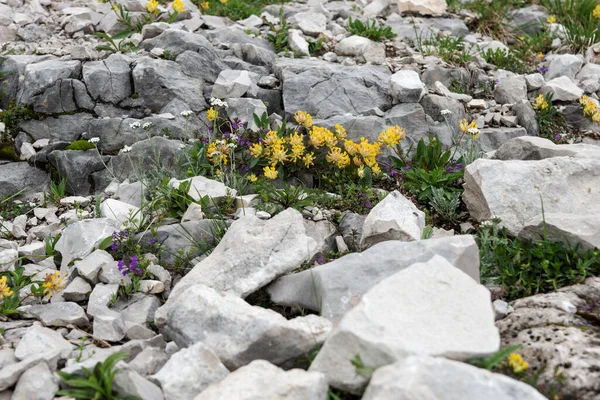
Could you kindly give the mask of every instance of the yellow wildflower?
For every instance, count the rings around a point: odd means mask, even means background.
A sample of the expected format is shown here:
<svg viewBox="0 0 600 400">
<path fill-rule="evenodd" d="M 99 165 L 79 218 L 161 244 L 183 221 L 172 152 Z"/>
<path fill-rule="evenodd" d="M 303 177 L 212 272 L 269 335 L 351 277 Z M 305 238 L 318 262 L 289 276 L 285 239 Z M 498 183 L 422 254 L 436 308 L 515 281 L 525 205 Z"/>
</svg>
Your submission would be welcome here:
<svg viewBox="0 0 600 400">
<path fill-rule="evenodd" d="M 300 125 L 306 127 L 304 128 L 310 129 L 312 126 L 312 117 L 310 114 L 303 111 L 298 111 L 294 114 L 294 118 L 296 122 Z"/>
<path fill-rule="evenodd" d="M 287 159 L 287 152 L 286 150 L 282 144 L 277 144 L 271 148 L 270 161 L 273 166 L 277 165 L 279 163 L 284 164 Z"/>
<path fill-rule="evenodd" d="M 351 140 L 345 140 L 344 145 L 345 150 L 351 155 L 353 156 L 354 155 L 358 152 L 359 145 L 353 141 Z"/>
<path fill-rule="evenodd" d="M 326 156 L 326 160 L 331 163 L 337 164 L 338 168 L 342 169 L 349 165 L 350 159 L 347 153 L 342 151 L 339 147 L 332 147 Z"/>
<path fill-rule="evenodd" d="M 175 0 L 172 4 L 173 9 L 178 13 L 181 13 L 185 11 L 185 7 L 182 1 L 183 0 Z"/>
<path fill-rule="evenodd" d="M 406 133 L 404 129 L 397 125 L 393 127 L 388 127 L 386 130 L 382 131 L 378 138 L 379 142 L 389 147 L 394 147 L 399 144 L 401 140 L 402 140 L 406 137 Z"/>
<path fill-rule="evenodd" d="M 212 122 L 218 118 L 218 111 L 211 107 L 207 112 L 207 119 Z"/>
<path fill-rule="evenodd" d="M 592 116 L 592 121 L 596 123 L 600 123 L 600 112 L 595 112 Z"/>
<path fill-rule="evenodd" d="M 304 137 L 297 132 L 295 132 L 287 138 L 288 143 L 292 146 L 299 146 L 304 144 Z"/>
<path fill-rule="evenodd" d="M 310 168 L 310 166 L 314 165 L 315 158 L 313 152 L 312 152 L 305 154 L 302 158 L 302 162 L 304 163 L 304 167 L 306 168 Z"/>
<path fill-rule="evenodd" d="M 322 129 L 318 127 L 313 127 L 309 134 L 309 145 L 310 145 L 318 149 L 324 145 L 325 139 Z"/>
<path fill-rule="evenodd" d="M 3 275 L 0 279 L 0 299 L 11 296 L 13 292 L 7 283 L 7 277 Z"/>
<path fill-rule="evenodd" d="M 278 175 L 278 171 L 276 170 L 274 166 L 265 166 L 263 170 L 264 172 L 264 176 L 269 179 L 276 179 Z"/>
<path fill-rule="evenodd" d="M 364 166 L 360 166 L 362 167 L 359 167 L 357 171 L 357 176 L 358 174 L 359 178 L 363 178 L 365 174 L 365 170 Z"/>
<path fill-rule="evenodd" d="M 252 182 L 256 182 L 258 179 L 256 175 L 255 174 L 251 174 L 248 178 L 248 180 Z"/>
<path fill-rule="evenodd" d="M 347 133 L 344 127 L 338 124 L 336 124 L 335 127 L 335 134 L 338 140 L 343 140 L 346 138 L 347 134 Z"/>
<path fill-rule="evenodd" d="M 225 4 L 229 1 L 227 0 L 221 0 L 219 1 L 223 4 Z"/>
<path fill-rule="evenodd" d="M 528 369 L 528 363 L 522 359 L 521 355 L 520 355 L 516 353 L 511 353 L 508 358 L 508 363 L 514 373 L 520 373 Z"/>
<path fill-rule="evenodd" d="M 557 22 L 556 16 L 555 15 L 551 15 L 547 18 L 547 22 L 550 24 L 553 24 Z"/>
<path fill-rule="evenodd" d="M 114 3 L 112 7 L 115 12 L 118 11 L 119 7 L 118 8 L 118 4 Z"/>
<path fill-rule="evenodd" d="M 464 119 L 460 121 L 459 122 L 459 126 L 460 130 L 464 133 L 467 133 L 468 130 L 473 128 L 477 129 L 479 128 L 475 120 L 470 123 L 465 119 Z"/>
<path fill-rule="evenodd" d="M 582 96 L 580 99 L 580 103 L 583 107 L 583 112 L 584 116 L 593 117 L 593 115 L 597 113 L 598 112 L 598 108 L 596 104 L 592 99 L 587 96 Z"/>
<path fill-rule="evenodd" d="M 593 17 L 597 19 L 600 19 L 600 4 L 597 4 L 592 13 Z"/>
<path fill-rule="evenodd" d="M 41 286 L 44 288 L 43 293 L 44 295 L 48 295 L 49 298 L 63 290 L 65 286 L 64 280 L 66 277 L 66 273 L 61 276 L 60 271 L 56 271 L 53 273 L 48 273 L 45 278 L 44 282 Z"/>
<path fill-rule="evenodd" d="M 548 104 L 543 94 L 539 94 L 536 98 L 535 102 L 533 104 L 533 108 L 537 110 L 537 109 L 542 110 L 546 109 L 548 106 Z"/>
<path fill-rule="evenodd" d="M 301 145 L 296 145 L 292 146 L 292 150 L 291 159 L 294 163 L 299 159 L 301 159 L 304 154 L 305 150 L 305 146 L 300 144 Z"/>
<path fill-rule="evenodd" d="M 264 139 L 264 142 L 265 146 L 274 146 L 276 145 L 285 143 L 285 140 L 280 138 L 278 135 L 277 131 L 268 131 Z"/>
<path fill-rule="evenodd" d="M 380 145 L 377 143 L 369 143 L 368 140 L 361 136 L 361 142 L 358 148 L 358 153 L 365 159 L 365 163 L 367 163 L 366 159 L 370 158 L 374 159 L 379 153 L 380 149 Z"/>
<path fill-rule="evenodd" d="M 371 169 L 373 173 L 373 174 L 377 175 L 381 173 L 381 170 L 378 164 L 377 163 L 375 164 L 371 167 Z"/>
<path fill-rule="evenodd" d="M 538 61 L 542 61 L 544 57 L 544 54 L 541 52 L 540 51 L 537 55 Z"/>
<path fill-rule="evenodd" d="M 263 147 L 261 143 L 255 143 L 250 146 L 249 150 L 251 154 L 254 158 L 258 158 L 262 155 L 263 151 Z"/>
<path fill-rule="evenodd" d="M 210 7 L 210 3 L 208 1 L 204 1 L 200 3 L 201 8 L 206 12 Z"/>
<path fill-rule="evenodd" d="M 362 167 L 364 166 L 362 161 L 361 160 L 358 156 L 354 156 L 353 161 L 354 164 L 358 167 Z"/>
<path fill-rule="evenodd" d="M 214 141 L 216 142 L 211 142 L 208 148 L 207 152 L 209 161 L 215 165 L 220 164 L 227 164 L 228 160 L 227 156 L 229 153 L 229 147 L 227 147 L 224 141 Z"/>
<path fill-rule="evenodd" d="M 147 11 L 151 13 L 154 13 L 157 9 L 159 5 L 158 1 L 156 0 L 149 0 L 146 6 Z"/>
</svg>

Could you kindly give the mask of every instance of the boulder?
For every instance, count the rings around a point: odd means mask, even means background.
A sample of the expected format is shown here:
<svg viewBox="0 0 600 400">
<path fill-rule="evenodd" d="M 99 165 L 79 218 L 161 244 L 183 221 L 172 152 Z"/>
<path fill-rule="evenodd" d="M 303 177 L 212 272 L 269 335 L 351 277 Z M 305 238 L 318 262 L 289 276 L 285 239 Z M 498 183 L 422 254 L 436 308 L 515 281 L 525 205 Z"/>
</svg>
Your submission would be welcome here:
<svg viewBox="0 0 600 400">
<path fill-rule="evenodd" d="M 445 14 L 447 6 L 446 0 L 397 0 L 398 6 L 398 11 L 401 13 L 416 13 L 421 15 L 434 16 L 440 16 Z"/>
<path fill-rule="evenodd" d="M 600 160 L 568 157 L 555 157 L 537 161 L 511 160 L 507 161 L 478 159 L 465 169 L 465 179 L 463 199 L 472 217 L 479 221 L 487 220 L 497 217 L 501 219 L 501 223 L 511 234 L 516 235 L 523 229 L 526 223 L 534 218 L 542 215 L 542 200 L 545 213 L 563 213 L 584 216 L 600 214 L 600 206 L 597 201 L 597 190 L 600 186 Z"/>
<path fill-rule="evenodd" d="M 199 284 L 205 285 L 219 291 L 225 291 L 238 296 L 244 297 L 266 285 L 276 278 L 299 267 L 303 262 L 310 259 L 320 246 L 312 237 L 308 236 L 301 213 L 290 208 L 265 221 L 253 216 L 247 216 L 234 222 L 210 255 L 199 263 L 174 287 L 170 298 L 177 297 L 188 287 Z"/>
<path fill-rule="evenodd" d="M 573 144 L 556 144 L 549 140 L 541 137 L 522 136 L 510 140 L 504 143 L 494 154 L 492 158 L 500 160 L 540 160 L 548 158 L 565 156 L 577 158 L 591 158 L 600 160 L 600 147 L 583 143 Z"/>
<path fill-rule="evenodd" d="M 363 296 L 359 304 L 347 313 L 330 335 L 308 370 L 323 372 L 327 377 L 330 386 L 356 394 L 362 392 L 370 377 L 368 373 L 357 374 L 351 361 L 359 356 L 366 367 L 376 369 L 403 359 L 411 355 L 424 356 L 442 356 L 458 360 L 463 360 L 490 355 L 499 349 L 500 339 L 494 323 L 494 315 L 489 290 L 455 267 L 442 257 L 436 255 L 427 262 L 415 264 L 381 281 Z"/>
<path fill-rule="evenodd" d="M 248 400 L 326 400 L 328 396 L 328 386 L 324 374 L 296 369 L 285 371 L 264 360 L 256 360 L 233 372 L 220 382 L 210 386 L 195 398 L 195 400 L 216 400 L 225 399 Z"/>
<path fill-rule="evenodd" d="M 523 228 L 519 233 L 519 237 L 532 240 L 539 240 L 545 238 L 550 241 L 555 242 L 561 242 L 568 247 L 572 247 L 579 246 L 578 250 L 583 253 L 589 250 L 600 249 L 600 214 L 588 214 L 576 215 L 557 212 L 559 213 L 546 213 L 542 216 L 535 217 L 525 223 Z"/>
<path fill-rule="evenodd" d="M 68 357 L 74 347 L 57 331 L 37 325 L 33 325 L 26 332 L 17 344 L 15 351 L 15 357 L 19 360 L 24 360 L 31 356 L 43 354 L 45 358 L 52 359 L 56 357 L 64 359 Z"/>
<path fill-rule="evenodd" d="M 41 362 L 33 367 L 25 371 L 20 377 L 16 385 L 11 398 L 13 400 L 28 400 L 32 399 L 43 400 L 51 400 L 55 398 L 55 395 L 59 388 L 58 381 L 46 362 Z"/>
<path fill-rule="evenodd" d="M 55 85 L 58 80 L 72 78 L 77 79 L 81 73 L 81 63 L 78 61 L 48 60 L 26 65 L 24 72 L 24 79 L 21 86 L 20 94 L 17 101 L 22 104 L 33 104 L 35 95 L 40 95 L 47 89 Z"/>
<path fill-rule="evenodd" d="M 89 321 L 83 308 L 74 302 L 57 302 L 55 303 L 41 304 L 32 306 L 28 309 L 28 313 L 41 321 L 45 326 L 54 327 L 65 327 L 72 325 L 85 328 L 89 325 Z"/>
<path fill-rule="evenodd" d="M 84 151 L 76 150 L 54 150 L 48 154 L 48 160 L 53 167 L 57 170 L 58 174 L 66 180 L 66 191 L 71 194 L 84 196 L 89 195 L 93 188 L 90 177 L 92 173 L 104 170 L 108 157 L 102 156 L 94 149 Z"/>
<path fill-rule="evenodd" d="M 565 76 L 571 79 L 575 79 L 575 77 L 581 69 L 584 63 L 584 57 L 571 54 L 561 54 L 553 57 L 548 66 L 548 71 L 545 76 L 546 80 L 551 80 L 558 77 Z"/>
<path fill-rule="evenodd" d="M 545 400 L 546 397 L 537 392 L 532 386 L 499 373 L 494 373 L 468 364 L 441 358 L 411 356 L 390 365 L 382 367 L 375 371 L 362 399 L 367 400 L 457 400 Z"/>
<path fill-rule="evenodd" d="M 365 37 L 355 35 L 343 39 L 335 46 L 335 54 L 342 56 L 361 57 L 366 62 L 371 62 L 381 64 L 385 61 L 385 48 L 384 44 L 375 42 Z"/>
<path fill-rule="evenodd" d="M 306 35 L 316 37 L 321 33 L 322 33 L 326 30 L 327 16 L 320 12 L 310 11 L 305 12 L 301 12 L 294 15 L 296 22 L 297 27 Z"/>
<path fill-rule="evenodd" d="M 425 85 L 422 83 L 418 73 L 412 70 L 400 70 L 392 75 L 390 78 L 390 93 L 396 102 L 401 103 L 418 103 L 427 92 Z"/>
<path fill-rule="evenodd" d="M 553 101 L 577 101 L 585 92 L 577 86 L 568 76 L 561 76 L 546 82 L 540 89 L 540 93 L 544 94 L 553 93 Z"/>
<path fill-rule="evenodd" d="M 378 283 L 390 276 L 418 262 L 426 262 L 435 255 L 441 256 L 479 283 L 479 251 L 473 237 L 469 235 L 456 236 L 412 242 L 388 241 L 377 244 L 362 253 L 349 254 L 329 263 L 296 273 L 281 277 L 267 288 L 273 302 L 294 307 L 298 306 L 321 312 L 319 314 L 337 324 L 347 312 L 359 303 L 362 296 Z"/>
<path fill-rule="evenodd" d="M 191 182 L 188 194 L 196 202 L 200 201 L 203 197 L 208 196 L 212 201 L 217 202 L 223 200 L 228 196 L 235 197 L 238 192 L 234 189 L 229 188 L 219 181 L 210 179 L 203 176 L 196 176 L 196 177 L 180 180 L 172 179 L 169 183 L 170 186 L 177 188 L 184 182 Z"/>
<path fill-rule="evenodd" d="M 514 104 L 523 100 L 527 100 L 527 85 L 524 77 L 518 76 L 513 76 L 500 79 L 494 91 L 494 99 L 500 104 Z"/>
<path fill-rule="evenodd" d="M 286 365 L 299 356 L 306 354 L 323 341 L 331 329 L 331 323 L 326 319 L 313 315 L 287 320 L 277 312 L 259 307 L 253 307 L 237 296 L 226 292 L 219 292 L 199 284 L 186 288 L 179 296 L 171 296 L 165 304 L 155 313 L 155 321 L 160 330 L 172 338 L 179 347 L 188 347 L 200 341 L 213 350 L 228 369 L 236 369 L 256 359 L 265 359 L 277 365 Z"/>
<path fill-rule="evenodd" d="M 411 201 L 405 198 L 398 190 L 390 193 L 370 211 L 365 220 L 362 231 L 361 244 L 361 248 L 365 249 L 375 244 L 383 241 L 392 240 L 411 241 L 420 240 L 422 231 L 425 226 L 425 214 L 416 207 Z"/>
<path fill-rule="evenodd" d="M 84 81 L 91 96 L 94 101 L 117 104 L 133 95 L 132 88 L 131 65 L 133 61 L 130 57 L 119 54 L 113 54 L 104 60 L 84 63 L 82 72 Z"/>
<path fill-rule="evenodd" d="M 49 174 L 41 170 L 31 166 L 26 162 L 12 162 L 0 165 L 0 198 L 13 195 L 20 192 L 22 196 L 29 196 L 37 192 L 48 192 L 50 179 Z"/>
</svg>

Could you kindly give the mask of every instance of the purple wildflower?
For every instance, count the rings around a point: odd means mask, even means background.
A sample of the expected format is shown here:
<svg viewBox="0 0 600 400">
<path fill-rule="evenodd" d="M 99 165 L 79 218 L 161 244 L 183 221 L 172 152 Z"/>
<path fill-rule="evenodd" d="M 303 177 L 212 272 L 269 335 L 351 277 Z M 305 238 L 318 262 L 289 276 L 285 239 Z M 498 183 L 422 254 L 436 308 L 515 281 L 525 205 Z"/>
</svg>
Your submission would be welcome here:
<svg viewBox="0 0 600 400">
<path fill-rule="evenodd" d="M 408 164 L 406 164 L 404 168 L 407 170 L 410 169 L 410 165 Z"/>
<path fill-rule="evenodd" d="M 116 251 L 118 248 L 118 246 L 116 242 L 112 242 L 111 246 L 111 250 L 114 251 Z"/>
<path fill-rule="evenodd" d="M 365 193 L 361 193 L 361 197 L 364 197 L 362 198 L 366 197 L 366 194 Z"/>
<path fill-rule="evenodd" d="M 543 74 L 543 73 L 547 73 L 549 69 L 547 68 L 549 67 L 544 66 L 540 66 L 538 69 L 539 72 Z"/>
<path fill-rule="evenodd" d="M 317 261 L 317 263 L 321 264 L 325 262 L 323 261 L 325 261 L 323 257 L 319 257 L 316 261 Z"/>
<path fill-rule="evenodd" d="M 365 206 L 367 209 L 371 209 L 372 208 L 372 204 L 369 202 L 367 202 L 366 201 Z"/>
<path fill-rule="evenodd" d="M 237 129 L 238 127 L 238 121 L 237 123 L 234 119 L 234 121 L 232 121 L 231 126 L 232 124 L 232 129 Z"/>
<path fill-rule="evenodd" d="M 557 142 L 561 140 L 562 138 L 563 137 L 559 134 L 558 133 L 555 137 L 555 139 Z"/>
<path fill-rule="evenodd" d="M 208 143 L 209 142 L 209 138 L 205 137 L 201 140 L 205 143 Z"/>
<path fill-rule="evenodd" d="M 127 271 L 125 267 L 124 261 L 123 260 L 119 260 L 118 263 L 118 268 L 122 275 L 122 276 L 126 276 L 127 275 Z"/>
</svg>

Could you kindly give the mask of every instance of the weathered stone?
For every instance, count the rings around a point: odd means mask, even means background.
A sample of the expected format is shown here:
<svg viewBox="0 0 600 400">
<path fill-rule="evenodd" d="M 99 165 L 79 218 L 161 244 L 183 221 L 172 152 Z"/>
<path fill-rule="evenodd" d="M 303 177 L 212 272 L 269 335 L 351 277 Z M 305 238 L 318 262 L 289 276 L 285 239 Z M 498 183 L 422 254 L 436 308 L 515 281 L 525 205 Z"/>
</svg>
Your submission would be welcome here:
<svg viewBox="0 0 600 400">
<path fill-rule="evenodd" d="M 40 400 L 52 400 L 59 388 L 58 384 L 58 380 L 45 362 L 40 362 L 35 366 L 25 371 L 20 377 L 15 388 L 11 399 L 16 400 L 29 400 L 33 399 Z"/>
<path fill-rule="evenodd" d="M 403 196 L 400 192 L 394 191 L 389 194 L 370 211 L 365 220 L 362 231 L 361 244 L 361 248 L 365 249 L 377 243 L 388 240 L 394 240 L 409 241 L 420 240 L 422 231 L 425 226 L 425 215 L 422 211 L 418 210 L 414 204 Z"/>
<path fill-rule="evenodd" d="M 398 6 L 398 11 L 401 13 L 407 12 L 421 14 L 421 15 L 438 16 L 445 14 L 447 5 L 445 0 L 397 0 Z"/>
<path fill-rule="evenodd" d="M 158 309 L 155 315 L 157 325 L 182 348 L 200 342 L 211 348 L 229 369 L 236 369 L 258 358 L 267 360 L 277 365 L 285 365 L 298 356 L 306 353 L 324 340 L 331 328 L 331 323 L 325 319 L 313 315 L 287 320 L 279 314 L 271 310 L 251 306 L 237 296 L 224 292 L 218 292 L 205 286 L 197 284 L 186 288 L 178 297 L 171 296 L 164 306 Z M 248 217 L 239 221 L 247 220 L 253 217 Z"/>
<path fill-rule="evenodd" d="M 181 349 L 177 353 L 173 354 L 167 362 L 151 379 L 159 384 L 162 389 L 166 400 L 192 400 L 210 385 L 220 381 L 228 375 L 229 371 L 221 362 L 215 353 L 203 343 L 199 342 L 189 347 Z"/>
<path fill-rule="evenodd" d="M 47 157 L 50 163 L 66 181 L 66 191 L 71 194 L 78 195 L 88 195 L 92 189 L 92 185 L 90 182 L 90 175 L 95 172 L 100 171 L 104 169 L 107 158 L 99 155 L 95 149 L 91 149 L 86 151 L 72 150 L 56 150 L 49 153 Z"/>
<path fill-rule="evenodd" d="M 587 158 L 600 159 L 600 147 L 581 143 L 575 144 L 556 144 L 546 138 L 524 136 L 509 140 L 502 145 L 494 154 L 493 159 L 506 160 L 540 160 L 548 158 L 565 156 L 577 158 Z"/>
<path fill-rule="evenodd" d="M 33 325 L 20 340 L 15 350 L 15 357 L 19 360 L 24 360 L 31 356 L 40 355 L 45 355 L 42 357 L 51 359 L 57 356 L 61 358 L 67 358 L 74 347 L 66 340 L 62 336 L 59 332 L 37 325 Z"/>
<path fill-rule="evenodd" d="M 565 76 L 573 80 L 577 74 L 581 69 L 584 63 L 583 57 L 571 54 L 561 54 L 553 57 L 548 66 L 548 71 L 545 77 L 548 81 L 558 77 Z"/>
<path fill-rule="evenodd" d="M 388 241 L 377 244 L 363 252 L 350 254 L 326 264 L 297 273 L 283 276 L 267 288 L 273 302 L 290 306 L 299 306 L 320 312 L 321 316 L 329 319 L 335 324 L 360 301 L 361 297 L 374 286 L 386 278 L 418 262 L 425 262 L 438 254 L 479 283 L 479 251 L 473 237 L 469 235 L 460 235 L 451 237 L 410 242 Z"/>
<path fill-rule="evenodd" d="M 467 364 L 442 358 L 410 356 L 393 364 L 377 369 L 374 373 L 363 397 L 364 400 L 422 400 L 424 395 L 429 400 L 478 400 L 482 399 L 491 400 L 542 400 L 547 399 L 529 385 L 501 374 L 495 373 Z"/>
<path fill-rule="evenodd" d="M 132 397 L 148 400 L 163 400 L 164 397 L 159 387 L 143 377 L 125 363 L 120 361 L 116 366 L 118 370 L 117 374 L 114 376 L 113 387 L 115 391 L 119 396 L 126 397 Z"/>
<path fill-rule="evenodd" d="M 73 279 L 65 288 L 61 293 L 64 299 L 68 301 L 72 301 L 76 302 L 85 300 L 92 289 L 90 284 L 84 279 L 78 276 Z"/>
<path fill-rule="evenodd" d="M 62 79 L 74 78 L 78 78 L 81 72 L 81 63 L 78 61 L 49 60 L 27 65 L 24 72 L 24 78 L 19 98 L 19 103 L 30 104 L 34 101 L 34 96 L 41 94 L 47 89 L 54 85 L 58 81 Z"/>
<path fill-rule="evenodd" d="M 75 261 L 74 265 L 79 275 L 80 276 L 93 284 L 98 283 L 98 274 L 103 266 L 114 261 L 113 257 L 107 252 L 103 250 L 96 250 L 81 260 Z"/>
<path fill-rule="evenodd" d="M 326 400 L 328 389 L 327 382 L 323 374 L 296 369 L 285 371 L 264 360 L 256 360 L 230 374 L 220 382 L 212 385 L 195 398 L 195 400 L 212 400 L 225 399 L 248 400 L 268 399 L 275 400 Z"/>
<path fill-rule="evenodd" d="M 494 315 L 488 290 L 450 264 L 447 260 L 439 256 L 435 256 L 426 263 L 417 263 L 383 280 L 363 296 L 360 303 L 346 314 L 328 338 L 308 370 L 323 372 L 327 377 L 330 386 L 353 393 L 359 393 L 368 382 L 369 376 L 357 374 L 351 362 L 358 354 L 366 367 L 376 369 L 412 355 L 423 355 L 443 356 L 459 360 L 489 355 L 498 350 L 500 342 L 497 329 L 494 325 Z M 389 313 L 390 307 L 395 307 L 395 312 Z"/>
<path fill-rule="evenodd" d="M 253 84 L 248 71 L 240 71 L 227 69 L 222 71 L 221 71 L 213 86 L 211 96 L 220 99 L 237 98 L 242 97 L 252 88 Z"/>
<path fill-rule="evenodd" d="M 400 70 L 392 75 L 390 78 L 390 93 L 397 103 L 418 103 L 427 92 L 425 85 L 422 83 L 418 73 L 412 70 Z"/>
<path fill-rule="evenodd" d="M 88 62 L 83 65 L 83 79 L 93 100 L 116 104 L 128 98 L 133 94 L 132 91 L 131 65 L 132 61 L 129 57 L 119 54 L 113 54 L 104 60 L 100 61 Z"/>
<path fill-rule="evenodd" d="M 568 76 L 562 76 L 548 81 L 541 87 L 540 92 L 543 94 L 553 93 L 553 101 L 575 101 L 579 99 L 585 92 L 577 86 Z"/>
<path fill-rule="evenodd" d="M 50 177 L 46 172 L 31 166 L 26 162 L 13 162 L 0 165 L 0 199 L 8 196 L 12 196 L 18 192 L 25 196 L 31 195 L 36 192 L 47 192 L 49 187 Z"/>
<path fill-rule="evenodd" d="M 361 36 L 354 35 L 343 39 L 336 45 L 335 52 L 337 55 L 344 56 L 361 57 L 366 62 L 371 62 L 381 64 L 385 61 L 385 47 L 382 43 L 378 43 Z"/>
<path fill-rule="evenodd" d="M 33 305 L 28 309 L 28 313 L 41 320 L 44 326 L 59 327 L 65 327 L 69 325 L 73 325 L 81 327 L 86 327 L 89 325 L 89 321 L 83 308 L 77 304 L 72 302 L 57 302 L 40 305 Z"/>
<path fill-rule="evenodd" d="M 298 27 L 303 33 L 309 36 L 317 37 L 318 35 L 326 30 L 327 17 L 323 13 L 312 11 L 306 12 L 301 12 L 294 15 L 295 20 Z"/>
<path fill-rule="evenodd" d="M 169 355 L 162 349 L 155 347 L 145 347 L 134 359 L 128 363 L 131 368 L 143 376 L 152 375 L 159 371 L 166 363 L 169 359 Z"/>
<path fill-rule="evenodd" d="M 515 76 L 513 77 L 507 77 L 499 80 L 494 91 L 494 99 L 500 104 L 513 104 L 527 99 L 527 85 L 525 79 L 520 76 Z"/>
<path fill-rule="evenodd" d="M 119 222 L 124 226 L 128 224 L 132 226 L 141 226 L 144 219 L 144 217 L 139 207 L 114 199 L 105 199 L 100 205 L 100 213 L 103 218 L 108 218 Z"/>
<path fill-rule="evenodd" d="M 588 214 L 576 215 L 565 213 L 547 213 L 533 218 L 525 223 L 523 228 L 519 233 L 519 237 L 526 239 L 537 240 L 544 239 L 554 242 L 562 242 L 565 246 L 570 247 L 578 246 L 580 252 L 584 252 L 600 248 L 600 214 Z"/>
</svg>

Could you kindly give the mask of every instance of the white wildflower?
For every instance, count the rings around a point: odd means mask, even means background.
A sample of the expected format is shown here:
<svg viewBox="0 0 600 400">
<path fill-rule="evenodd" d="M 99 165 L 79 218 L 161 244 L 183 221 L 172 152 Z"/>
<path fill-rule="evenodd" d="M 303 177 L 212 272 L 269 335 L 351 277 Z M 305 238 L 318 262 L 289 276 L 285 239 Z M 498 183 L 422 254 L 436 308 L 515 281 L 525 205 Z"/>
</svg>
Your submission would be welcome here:
<svg viewBox="0 0 600 400">
<path fill-rule="evenodd" d="M 142 127 L 143 129 L 148 130 L 153 126 L 152 122 L 147 122 L 142 125 Z"/>
<path fill-rule="evenodd" d="M 210 100 L 211 105 L 214 106 L 222 107 L 227 108 L 228 106 L 229 105 L 225 102 L 219 99 L 212 97 Z"/>
<path fill-rule="evenodd" d="M 216 145 L 220 145 L 222 146 L 226 144 L 227 143 L 223 140 L 216 140 L 215 143 Z"/>
<path fill-rule="evenodd" d="M 479 129 L 475 128 L 471 128 L 466 131 L 471 135 L 475 136 L 476 135 L 480 132 Z"/>
<path fill-rule="evenodd" d="M 131 151 L 133 147 L 125 145 L 121 151 L 121 153 L 127 153 Z"/>
<path fill-rule="evenodd" d="M 226 145 L 228 146 L 226 147 L 234 149 L 238 146 L 234 143 L 230 143 Z"/>
<path fill-rule="evenodd" d="M 186 144 L 182 143 L 181 143 L 178 148 L 181 150 L 186 148 Z"/>
<path fill-rule="evenodd" d="M 448 115 L 452 114 L 452 112 L 451 111 L 447 109 L 443 109 L 442 111 L 441 109 L 441 115 L 445 116 Z"/>
<path fill-rule="evenodd" d="M 180 113 L 180 115 L 187 118 L 188 117 L 194 114 L 193 111 L 189 110 L 185 110 Z"/>
<path fill-rule="evenodd" d="M 136 129 L 140 127 L 142 125 L 138 122 L 134 122 L 129 125 L 131 129 Z"/>
<path fill-rule="evenodd" d="M 98 137 L 93 137 L 89 139 L 88 142 L 94 144 L 99 142 L 100 140 L 100 138 Z"/>
<path fill-rule="evenodd" d="M 218 156 L 222 154 L 220 151 L 213 151 L 215 152 L 211 152 L 209 155 L 209 157 L 213 157 Z"/>
</svg>

